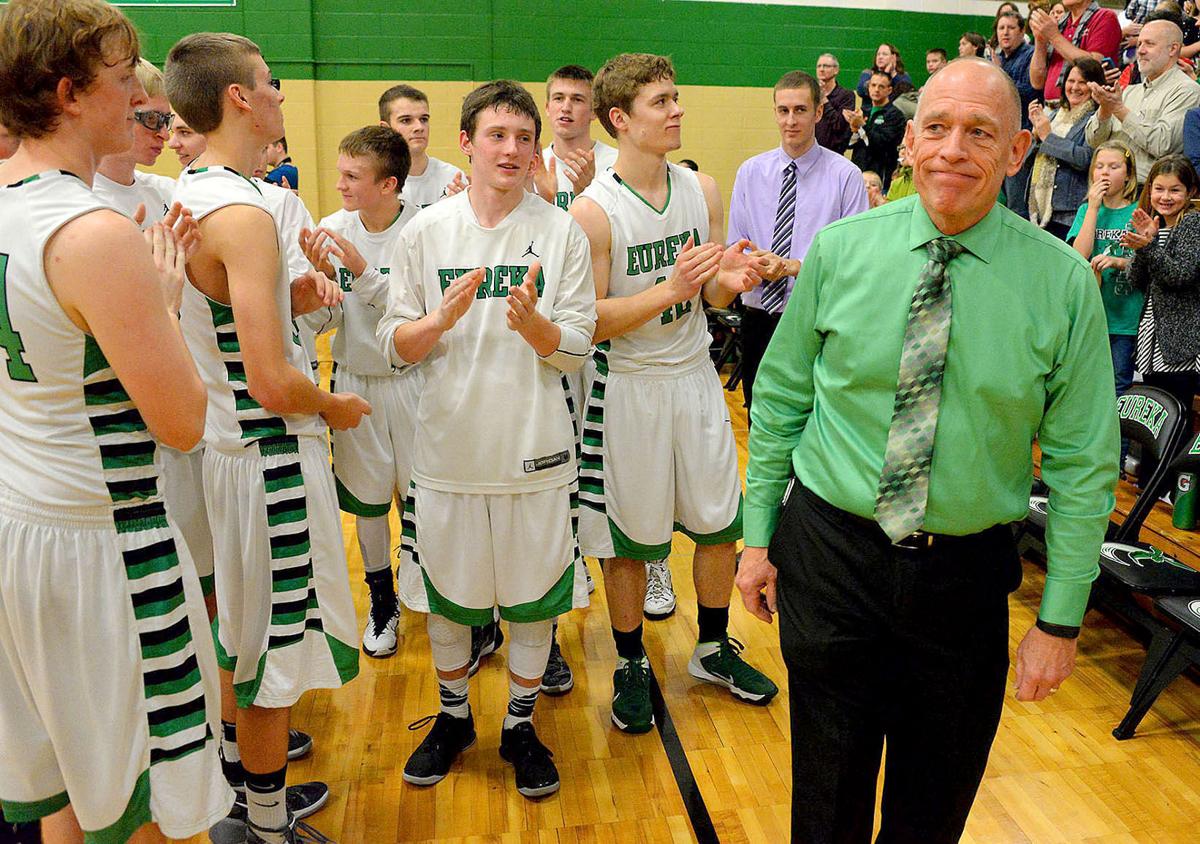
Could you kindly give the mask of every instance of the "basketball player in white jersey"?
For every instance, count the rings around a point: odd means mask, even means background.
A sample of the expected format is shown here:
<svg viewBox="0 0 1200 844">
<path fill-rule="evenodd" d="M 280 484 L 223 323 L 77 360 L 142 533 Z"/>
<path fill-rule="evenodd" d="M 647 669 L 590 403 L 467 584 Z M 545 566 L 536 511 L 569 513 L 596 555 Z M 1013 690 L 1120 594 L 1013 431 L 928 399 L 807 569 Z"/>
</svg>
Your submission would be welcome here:
<svg viewBox="0 0 1200 844">
<path fill-rule="evenodd" d="M 555 139 L 544 151 L 545 168 L 535 180 L 546 183 L 545 176 L 556 177 L 554 202 L 567 211 L 576 197 L 590 185 L 597 174 L 602 174 L 616 163 L 618 149 L 591 138 L 590 127 L 595 115 L 593 108 L 593 72 L 579 65 L 567 65 L 554 70 L 547 82 L 547 119 Z M 647 587 L 644 608 L 644 615 L 652 620 L 668 618 L 674 611 L 676 603 L 669 567 L 665 559 L 646 562 Z M 582 415 L 594 370 L 590 360 L 581 377 L 571 379 L 575 405 Z M 539 193 L 548 194 L 539 187 Z"/>
<path fill-rule="evenodd" d="M 190 128 L 177 113 L 175 115 L 172 124 L 172 130 L 166 145 L 177 155 L 181 169 L 186 169 L 187 165 L 204 151 L 206 143 L 203 135 Z"/>
<path fill-rule="evenodd" d="M 499 80 L 479 87 L 464 99 L 459 144 L 471 163 L 471 187 L 419 213 L 402 233 L 392 265 L 393 280 L 388 310 L 377 331 L 381 350 L 397 366 L 423 362 L 425 381 L 418 408 L 410 497 L 405 507 L 403 551 L 420 565 L 429 603 L 428 629 L 442 706 L 433 727 L 405 765 L 404 780 L 426 786 L 444 779 L 456 757 L 476 740 L 467 694 L 472 626 L 491 621 L 495 608 L 509 624 L 509 703 L 501 734 L 500 755 L 514 766 L 518 793 L 533 799 L 558 790 L 559 775 L 531 720 L 550 648 L 552 620 L 572 607 L 582 570 L 575 530 L 577 472 L 573 426 L 562 373 L 579 369 L 588 354 L 594 323 L 594 295 L 587 238 L 571 218 L 524 189 L 539 148 L 540 116 L 531 95 L 517 83 Z"/>
<path fill-rule="evenodd" d="M 0 120 L 22 143 L 0 170 L 0 343 L 0 713 L 0 803 L 9 822 L 44 820 L 42 839 L 50 844 L 88 840 L 152 842 L 195 835 L 226 813 L 234 798 L 221 778 L 213 732 L 218 694 L 214 660 L 198 581 L 160 494 L 158 444 L 186 450 L 200 440 L 206 395 L 181 335 L 177 318 L 184 263 L 169 229 L 154 228 L 162 274 L 136 225 L 98 200 L 90 186 L 101 157 L 128 151 L 133 139 L 133 113 L 146 99 L 135 74 L 139 37 L 120 11 L 99 0 L 14 0 L 0 9 Z"/>
<path fill-rule="evenodd" d="M 374 410 L 356 429 L 333 432 L 334 473 L 340 509 L 354 516 L 371 606 L 361 645 L 366 655 L 381 658 L 396 653 L 399 606 L 390 562 L 391 536 L 388 515 L 394 498 L 402 502 L 409 489 L 415 418 L 421 383 L 420 367 L 408 367 L 398 372 L 380 352 L 375 330 L 386 307 L 392 259 L 400 233 L 418 212 L 415 206 L 400 200 L 410 158 L 405 140 L 389 127 L 374 125 L 357 130 L 344 137 L 339 147 L 337 188 L 344 208 L 321 221 L 317 230 L 302 232 L 305 251 L 313 265 L 337 280 L 345 296 L 340 305 L 316 311 L 304 318 L 317 333 L 336 330 L 332 345 L 335 387 L 364 396 Z M 419 571 L 413 566 L 405 601 L 415 610 L 429 612 Z"/>
<path fill-rule="evenodd" d="M 427 95 L 413 86 L 402 84 L 391 87 L 380 96 L 379 105 L 380 124 L 388 126 L 401 135 L 409 146 L 411 164 L 402 199 L 420 209 L 426 207 L 447 196 L 447 188 L 452 182 L 461 184 L 465 174 L 454 165 L 428 155 L 430 112 Z"/>
<path fill-rule="evenodd" d="M 133 218 L 144 228 L 163 220 L 169 211 L 175 187 L 174 179 L 136 170 L 136 165 L 153 166 L 167 141 L 173 118 L 165 93 L 161 72 L 145 59 L 141 59 L 136 70 L 138 78 L 147 94 L 148 101 L 134 111 L 134 145 L 128 152 L 105 157 L 100 163 L 93 186 L 93 191 L 115 209 Z"/>
<path fill-rule="evenodd" d="M 584 553 L 605 559 L 605 585 L 618 655 L 611 720 L 625 732 L 647 732 L 652 726 L 647 662 L 641 639 L 647 561 L 668 556 L 675 524 L 694 541 L 693 574 L 698 600 L 699 638 L 687 670 L 696 678 L 725 686 L 738 698 L 764 704 L 778 692 L 775 684 L 739 657 L 741 646 L 727 635 L 729 604 L 735 570 L 735 542 L 741 538 L 741 491 L 734 440 L 721 385 L 709 355 L 704 302 L 721 307 L 761 280 L 763 260 L 746 254 L 746 240 L 724 248 L 724 220 L 719 190 L 711 177 L 668 163 L 664 156 L 680 147 L 681 108 L 669 58 L 645 54 L 622 54 L 605 63 L 594 83 L 596 113 L 607 132 L 619 142 L 615 167 L 598 176 L 570 208 L 589 238 L 597 290 L 597 346 L 609 345 L 605 358 L 597 354 L 597 373 L 585 415 L 580 491 L 585 510 L 580 534 Z"/>
<path fill-rule="evenodd" d="M 282 134 L 282 97 L 255 43 L 229 33 L 200 33 L 183 38 L 169 52 L 165 72 L 168 97 L 190 127 L 206 136 L 207 148 L 179 178 L 175 199 L 191 208 L 203 234 L 200 248 L 189 262 L 182 307 L 183 332 L 209 394 L 203 480 L 214 544 L 218 659 L 222 672 L 222 755 L 228 779 L 244 778 L 246 814 L 232 816 L 214 831 L 214 839 L 234 833 L 251 844 L 296 841 L 295 815 L 285 796 L 289 708 L 309 688 L 338 688 L 358 674 L 356 631 L 324 428 L 353 428 L 370 406 L 355 394 L 327 394 L 315 386 L 293 319 L 342 299 L 335 283 L 314 271 L 290 280 L 276 223 L 258 187 L 247 178 L 265 144 Z"/>
</svg>

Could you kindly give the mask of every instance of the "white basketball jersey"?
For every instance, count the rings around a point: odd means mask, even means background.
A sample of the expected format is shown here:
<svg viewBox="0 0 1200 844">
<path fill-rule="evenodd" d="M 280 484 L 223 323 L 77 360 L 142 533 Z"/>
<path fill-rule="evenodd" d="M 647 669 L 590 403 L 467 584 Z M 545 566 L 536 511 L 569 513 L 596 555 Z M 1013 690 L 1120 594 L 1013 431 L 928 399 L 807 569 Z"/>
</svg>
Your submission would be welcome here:
<svg viewBox="0 0 1200 844">
<path fill-rule="evenodd" d="M 207 389 L 208 405 L 205 435 L 206 446 L 239 453 L 243 447 L 260 439 L 282 435 L 323 435 L 326 426 L 318 414 L 277 416 L 263 408 L 250 394 L 247 386 L 243 356 L 235 324 L 232 306 L 211 300 L 189 283 L 184 285 L 181 319 L 185 338 Z M 249 205 L 271 213 L 257 186 L 231 168 L 216 166 L 186 170 L 181 174 L 174 199 L 190 209 L 198 221 L 223 208 L 234 205 Z M 311 378 L 311 368 L 291 315 L 290 277 L 277 228 L 276 237 L 280 257 L 275 279 L 277 313 L 280 324 L 282 347 L 288 363 Z"/>
<path fill-rule="evenodd" d="M 336 322 L 338 330 L 332 341 L 332 353 L 335 364 L 359 375 L 388 375 L 394 373 L 391 364 L 382 354 L 376 336 L 378 324 L 387 307 L 391 263 L 400 234 L 406 225 L 415 217 L 418 210 L 415 205 L 405 203 L 396 219 L 383 232 L 371 233 L 363 226 L 359 213 L 341 210 L 322 220 L 320 226 L 335 232 L 353 243 L 367 263 L 367 270 L 357 279 L 336 257 L 330 257 L 336 272 L 336 279 L 346 295 L 340 306 L 315 312 L 314 317 L 326 314 L 330 323 Z"/>
<path fill-rule="evenodd" d="M 157 447 L 141 416 L 107 362 L 98 344 L 68 318 L 50 287 L 45 274 L 44 255 L 47 242 L 63 226 L 75 218 L 108 207 L 77 176 L 61 171 L 48 171 L 0 189 L 0 482 L 34 501 L 57 507 L 133 505 L 159 499 Z"/>
<path fill-rule="evenodd" d="M 259 179 L 251 180 L 258 187 L 276 223 L 284 248 L 285 258 L 290 278 L 297 278 L 312 267 L 299 244 L 299 236 L 302 229 L 314 230 L 313 219 L 300 197 L 291 190 Z M 310 364 L 314 382 L 318 380 L 316 376 L 317 355 L 314 331 L 302 320 L 297 322 L 300 340 Z"/>
<path fill-rule="evenodd" d="M 555 154 L 552 143 L 543 150 L 543 159 L 548 168 L 552 158 L 555 162 L 556 175 L 558 183 L 555 204 L 564 210 L 568 210 L 575 197 L 574 187 L 569 175 L 570 167 Z M 616 163 L 618 150 L 596 140 L 593 147 L 595 170 L 597 178 Z"/>
<path fill-rule="evenodd" d="M 135 171 L 133 185 L 123 185 L 108 178 L 98 172 L 94 175 L 93 192 L 105 202 L 108 206 L 133 219 L 139 205 L 144 205 L 146 213 L 141 227 L 145 229 L 164 219 L 169 210 L 175 188 L 175 181 L 167 177 Z"/>
<path fill-rule="evenodd" d="M 595 296 L 588 241 L 582 230 L 570 216 L 531 193 L 494 229 L 479 225 L 466 190 L 419 213 L 401 234 L 392 266 L 392 287 L 388 311 L 379 328 L 380 350 L 389 349 L 396 326 L 419 320 L 439 306 L 445 289 L 459 277 L 478 267 L 486 267 L 486 277 L 465 315 L 441 337 L 422 363 L 426 383 L 418 405 L 412 477 L 420 485 L 446 492 L 505 494 L 536 491 L 567 484 L 576 476 L 573 429 L 562 372 L 538 356 L 529 344 L 506 324 L 508 291 L 521 284 L 530 265 L 539 260 L 543 267 L 537 311 L 560 326 L 563 336 L 559 350 L 571 348 L 580 359 L 586 357 L 595 322 Z"/>
<path fill-rule="evenodd" d="M 427 207 L 447 196 L 446 188 L 454 179 L 456 175 L 462 175 L 462 171 L 454 165 L 430 156 L 426 170 L 420 176 L 408 175 L 401 194 L 406 203 L 416 206 L 417 210 Z"/>
<path fill-rule="evenodd" d="M 709 241 L 708 207 L 695 172 L 668 162 L 668 188 L 666 206 L 659 212 L 620 179 L 611 168 L 598 175 L 582 195 L 596 202 L 608 217 L 611 235 L 608 299 L 634 295 L 669 279 L 678 255 L 690 237 L 696 245 Z M 657 368 L 693 364 L 706 354 L 710 341 L 700 293 L 692 299 L 678 304 L 631 331 L 611 339 L 608 357 L 609 370 L 621 372 L 653 371 Z"/>
</svg>

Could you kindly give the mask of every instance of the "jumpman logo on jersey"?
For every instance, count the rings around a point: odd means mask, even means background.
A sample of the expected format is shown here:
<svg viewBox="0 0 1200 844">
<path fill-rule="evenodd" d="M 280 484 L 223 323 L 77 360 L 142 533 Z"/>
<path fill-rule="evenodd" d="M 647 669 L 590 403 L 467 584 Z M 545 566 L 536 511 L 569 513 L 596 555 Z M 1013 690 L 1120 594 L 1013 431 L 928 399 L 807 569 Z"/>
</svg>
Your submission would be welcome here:
<svg viewBox="0 0 1200 844">
<path fill-rule="evenodd" d="M 534 241 L 531 240 L 530 244 L 521 257 L 531 256 L 540 258 L 540 255 L 534 251 Z"/>
</svg>

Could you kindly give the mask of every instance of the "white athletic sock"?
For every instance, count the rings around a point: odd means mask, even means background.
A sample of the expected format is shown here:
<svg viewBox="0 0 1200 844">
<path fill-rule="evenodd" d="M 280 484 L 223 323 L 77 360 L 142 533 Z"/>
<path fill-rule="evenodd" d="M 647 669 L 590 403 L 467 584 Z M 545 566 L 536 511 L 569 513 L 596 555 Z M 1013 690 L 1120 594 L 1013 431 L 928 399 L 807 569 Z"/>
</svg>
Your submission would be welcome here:
<svg viewBox="0 0 1200 844">
<path fill-rule="evenodd" d="M 266 844 L 285 844 L 289 821 L 286 803 L 286 765 L 278 771 L 266 775 L 247 773 L 246 794 L 249 825 Z"/>
<path fill-rule="evenodd" d="M 531 688 L 518 684 L 510 674 L 510 698 L 506 714 L 503 723 L 503 729 L 510 729 L 523 722 L 531 722 L 533 713 L 540 689 L 540 685 L 536 685 Z"/>
<path fill-rule="evenodd" d="M 356 534 L 363 561 L 364 571 L 368 573 L 388 569 L 390 565 L 390 527 L 388 514 L 376 517 L 356 516 Z"/>
<path fill-rule="evenodd" d="M 469 679 L 466 675 L 457 679 L 449 680 L 439 677 L 438 681 L 441 711 L 457 718 L 466 718 L 470 716 L 469 698 Z"/>
</svg>

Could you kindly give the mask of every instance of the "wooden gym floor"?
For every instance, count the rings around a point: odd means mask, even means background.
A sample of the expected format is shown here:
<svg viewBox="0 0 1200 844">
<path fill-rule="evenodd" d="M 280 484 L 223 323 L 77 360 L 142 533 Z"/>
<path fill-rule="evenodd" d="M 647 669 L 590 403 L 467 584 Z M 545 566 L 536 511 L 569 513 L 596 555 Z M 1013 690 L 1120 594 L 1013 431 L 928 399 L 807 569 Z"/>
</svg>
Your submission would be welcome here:
<svg viewBox="0 0 1200 844">
<path fill-rule="evenodd" d="M 427 790 L 403 784 L 401 768 L 428 728 L 412 733 L 406 726 L 439 707 L 422 616 L 403 612 L 401 650 L 389 660 L 361 659 L 361 676 L 342 691 L 310 693 L 293 710 L 293 724 L 314 734 L 315 750 L 311 758 L 290 765 L 289 782 L 323 779 L 332 787 L 331 802 L 308 822 L 341 844 L 404 842 L 562 844 L 569 842 L 688 842 L 697 840 L 659 733 L 625 736 L 610 723 L 611 674 L 615 658 L 599 571 L 591 566 L 597 585 L 592 606 L 562 619 L 558 638 L 575 675 L 575 688 L 563 698 L 540 697 L 535 720 L 541 737 L 554 752 L 563 783 L 559 794 L 533 803 L 516 794 L 511 768 L 498 757 L 499 728 L 507 702 L 506 647 L 488 660 L 470 685 L 479 738 L 445 781 Z M 1180 844 L 1200 840 L 1200 698 L 1194 681 L 1185 675 L 1163 694 L 1132 740 L 1118 743 L 1109 733 L 1125 712 L 1145 648 L 1106 616 L 1093 611 L 1086 620 L 1076 673 L 1053 698 L 1038 704 L 1017 703 L 1010 690 L 986 775 L 962 841 L 972 844 Z M 789 829 L 789 752 L 786 683 L 776 630 L 750 617 L 734 597 L 730 634 L 746 644 L 745 657 L 781 685 L 781 695 L 765 709 L 736 702 L 725 690 L 695 682 L 685 672 L 696 634 L 694 591 L 690 573 L 691 543 L 677 534 L 671 558 L 679 610 L 668 620 L 645 623 L 645 643 L 690 769 L 720 842 L 786 842 Z M 1042 583 L 1041 569 L 1027 563 L 1025 585 L 1012 597 L 1012 652 L 1034 619 Z M 366 616 L 367 595 L 351 518 L 343 518 L 351 582 L 360 619 Z M 744 471 L 747 428 L 740 391 L 727 394 Z M 1200 533 L 1180 539 L 1200 550 Z M 393 538 L 400 536 L 393 511 Z"/>
</svg>

